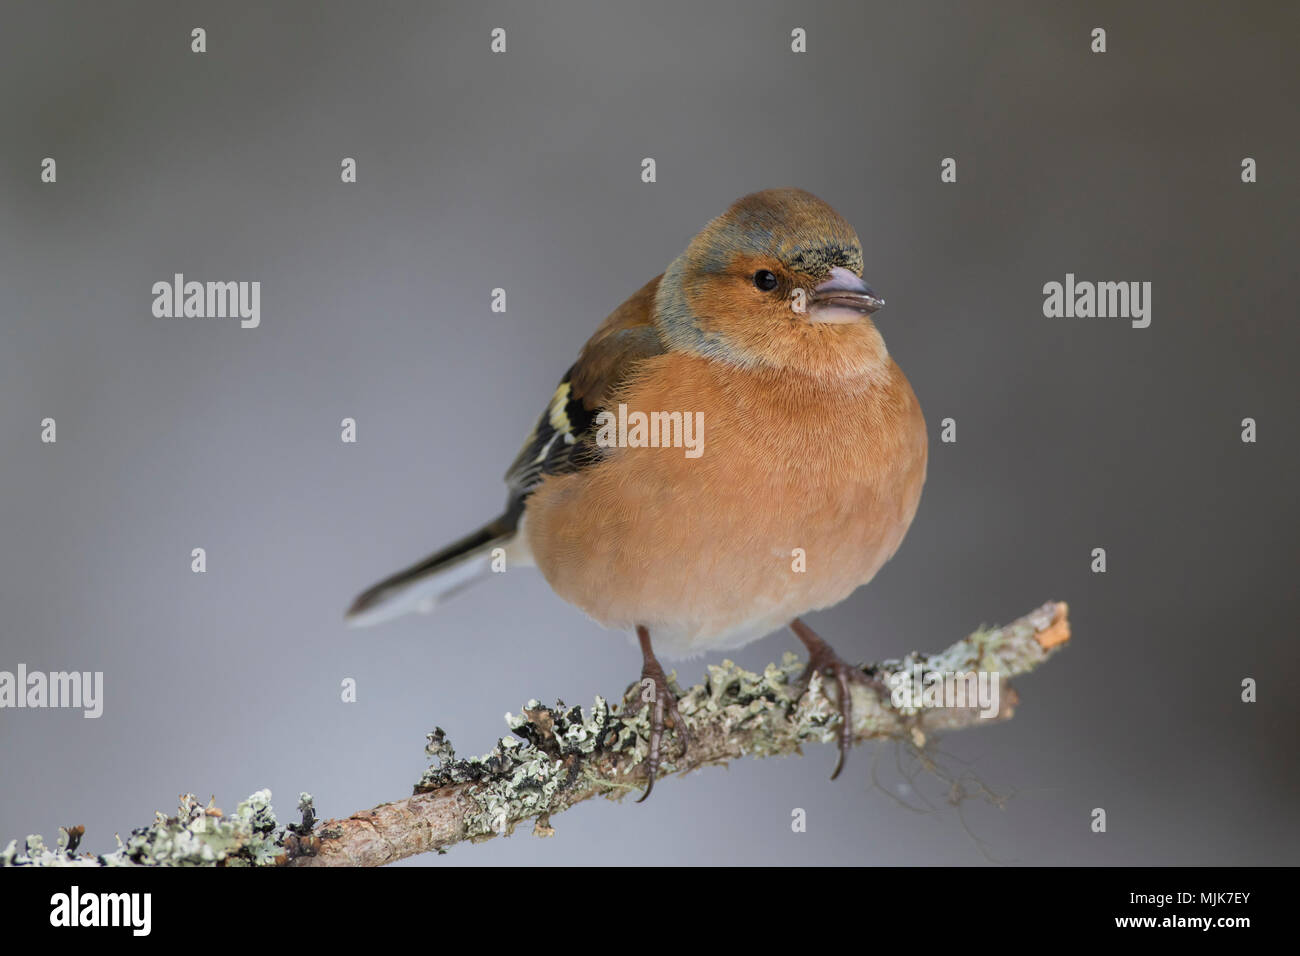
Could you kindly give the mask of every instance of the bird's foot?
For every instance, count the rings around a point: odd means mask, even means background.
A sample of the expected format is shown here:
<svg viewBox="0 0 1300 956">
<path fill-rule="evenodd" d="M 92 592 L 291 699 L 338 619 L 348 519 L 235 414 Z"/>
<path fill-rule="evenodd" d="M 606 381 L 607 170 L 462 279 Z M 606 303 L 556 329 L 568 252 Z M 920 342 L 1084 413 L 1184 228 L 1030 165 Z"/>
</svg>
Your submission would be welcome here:
<svg viewBox="0 0 1300 956">
<path fill-rule="evenodd" d="M 792 686 L 792 696 L 799 700 L 807 691 L 813 674 L 818 672 L 825 678 L 834 678 L 837 690 L 837 703 L 841 718 L 838 734 L 838 759 L 830 779 L 835 780 L 841 772 L 853 739 L 852 698 L 851 683 L 871 687 L 887 701 L 889 697 L 888 689 L 882 681 L 867 674 L 859 667 L 847 663 L 823 640 L 797 617 L 790 623 L 790 628 L 809 650 L 809 661 L 803 672 Z"/>
<path fill-rule="evenodd" d="M 669 719 L 681 743 L 683 756 L 688 749 L 689 739 L 685 722 L 679 711 L 676 697 L 669 688 L 667 678 L 651 647 L 648 633 L 644 627 L 637 627 L 637 634 L 642 648 L 644 660 L 641 679 L 641 695 L 642 705 L 633 713 L 640 713 L 647 705 L 651 708 L 649 748 L 649 754 L 645 762 L 647 773 L 647 784 L 645 792 L 636 802 L 640 803 L 647 799 L 652 791 L 661 759 L 662 740 L 665 728 L 665 716 Z"/>
</svg>

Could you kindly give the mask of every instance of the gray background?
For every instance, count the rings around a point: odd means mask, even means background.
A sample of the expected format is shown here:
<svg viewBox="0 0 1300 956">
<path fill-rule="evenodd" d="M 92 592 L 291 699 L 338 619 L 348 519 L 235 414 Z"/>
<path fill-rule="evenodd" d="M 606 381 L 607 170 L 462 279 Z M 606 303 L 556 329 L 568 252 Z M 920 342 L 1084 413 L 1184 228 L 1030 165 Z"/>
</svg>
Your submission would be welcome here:
<svg viewBox="0 0 1300 956">
<path fill-rule="evenodd" d="M 0 37 L 0 668 L 104 670 L 108 702 L 97 722 L 68 711 L 0 711 L 0 837 L 83 823 L 95 851 L 191 789 L 224 807 L 265 786 L 285 819 L 303 788 L 332 816 L 405 795 L 424 767 L 423 732 L 440 723 L 462 753 L 487 751 L 523 701 L 616 694 L 638 675 L 636 650 L 557 599 L 533 570 L 492 579 L 431 616 L 350 632 L 340 614 L 357 590 L 497 513 L 502 471 L 589 331 L 739 194 L 793 184 L 822 195 L 860 230 L 870 282 L 890 300 L 878 323 L 923 402 L 933 441 L 928 485 L 910 538 L 873 584 L 811 622 L 849 658 L 872 659 L 943 646 L 981 622 L 1007 621 L 1051 597 L 1070 600 L 1077 639 L 1069 651 L 1018 685 L 1024 702 L 1013 722 L 946 739 L 951 762 L 1013 798 L 1000 810 L 975 800 L 950 808 L 935 780 L 916 782 L 938 808 L 918 815 L 900 807 L 893 748 L 859 749 L 834 785 L 829 747 L 789 760 L 746 761 L 664 784 L 645 806 L 593 802 L 557 818 L 555 840 L 518 835 L 416 863 L 1297 863 L 1296 412 L 1297 12 L 1295 4 L 658 4 L 619 10 L 608 4 L 4 3 Z M 263 324 L 152 318 L 150 285 L 179 271 L 196 280 L 261 280 Z M 1042 285 L 1070 271 L 1085 279 L 1153 281 L 1153 323 L 1042 317 Z M 777 634 L 737 654 L 757 667 L 796 644 Z M 359 183 L 339 183 L 340 157 L 359 159 Z M 1259 704 L 1238 701 L 1242 676 L 1259 680 Z M 189 53 L 192 26 L 208 28 L 209 53 Z M 339 443 L 342 417 L 359 420 L 359 444 Z M 791 27 L 808 29 L 809 53 L 789 53 Z M 38 182 L 43 156 L 58 159 L 58 185 Z M 494 26 L 508 28 L 508 54 L 487 52 Z M 1260 183 L 1240 183 L 1241 157 L 1258 159 Z M 1108 28 L 1109 53 L 1089 52 L 1089 30 Z M 493 286 L 509 290 L 508 314 L 488 311 Z M 641 157 L 657 158 L 659 183 L 640 183 Z M 38 441 L 42 417 L 58 419 L 58 444 Z M 937 442 L 945 416 L 958 419 L 958 444 Z M 958 184 L 939 183 L 944 156 L 958 158 Z M 1109 574 L 1088 571 L 1095 546 L 1108 548 Z M 1109 811 L 1109 833 L 1089 832 L 1092 807 Z M 342 678 L 359 681 L 359 703 L 339 703 Z M 1259 420 L 1258 445 L 1238 440 L 1246 415 Z M 189 571 L 194 546 L 208 549 L 208 574 Z M 790 832 L 791 808 L 808 810 L 808 833 Z M 677 666 L 693 682 L 706 662 Z"/>
</svg>

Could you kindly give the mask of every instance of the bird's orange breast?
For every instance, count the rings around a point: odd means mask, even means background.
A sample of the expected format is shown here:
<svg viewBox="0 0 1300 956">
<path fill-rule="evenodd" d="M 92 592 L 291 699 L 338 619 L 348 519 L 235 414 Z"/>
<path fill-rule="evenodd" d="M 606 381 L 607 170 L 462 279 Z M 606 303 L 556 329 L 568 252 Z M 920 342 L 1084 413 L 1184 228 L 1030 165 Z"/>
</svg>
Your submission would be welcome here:
<svg viewBox="0 0 1300 956">
<path fill-rule="evenodd" d="M 648 359 L 608 406 L 625 405 L 628 421 L 634 412 L 683 413 L 703 422 L 699 456 L 691 458 L 683 446 L 606 448 L 603 460 L 576 473 L 547 477 L 529 498 L 524 528 L 533 557 L 555 592 L 606 626 L 627 629 L 644 624 L 663 653 L 679 656 L 734 647 L 772 631 L 802 613 L 836 603 L 872 578 L 898 547 L 916 511 L 926 470 L 927 434 L 918 401 L 900 368 L 886 357 L 874 376 L 826 380 L 785 371 L 742 369 L 677 351 Z"/>
</svg>

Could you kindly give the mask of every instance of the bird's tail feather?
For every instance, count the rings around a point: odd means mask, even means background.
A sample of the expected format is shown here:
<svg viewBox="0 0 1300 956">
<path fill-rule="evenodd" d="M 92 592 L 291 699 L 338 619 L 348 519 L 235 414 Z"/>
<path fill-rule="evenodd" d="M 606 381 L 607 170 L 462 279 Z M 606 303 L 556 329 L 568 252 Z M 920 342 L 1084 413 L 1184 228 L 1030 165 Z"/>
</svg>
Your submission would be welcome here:
<svg viewBox="0 0 1300 956">
<path fill-rule="evenodd" d="M 427 611 L 451 595 L 464 589 L 490 572 L 493 549 L 508 544 L 517 532 L 520 508 L 512 508 L 489 523 L 413 565 L 386 578 L 360 594 L 345 614 L 349 625 L 361 627 L 380 623 L 413 611 Z"/>
</svg>

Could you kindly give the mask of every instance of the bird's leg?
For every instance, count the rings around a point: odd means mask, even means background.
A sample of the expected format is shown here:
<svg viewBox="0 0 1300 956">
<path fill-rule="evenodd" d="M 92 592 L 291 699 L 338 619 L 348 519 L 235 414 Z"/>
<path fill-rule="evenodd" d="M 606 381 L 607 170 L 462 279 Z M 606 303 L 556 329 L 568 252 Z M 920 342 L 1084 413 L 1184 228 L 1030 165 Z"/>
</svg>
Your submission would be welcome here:
<svg viewBox="0 0 1300 956">
<path fill-rule="evenodd" d="M 847 753 L 852 744 L 853 735 L 851 682 L 873 687 L 879 692 L 885 689 L 881 682 L 870 677 L 860 668 L 846 663 L 834 650 L 800 619 L 791 620 L 789 627 L 808 649 L 809 662 L 794 686 L 799 690 L 796 699 L 805 693 L 812 675 L 816 673 L 836 679 L 838 703 L 841 719 L 838 741 L 839 756 L 830 780 L 836 779 L 842 770 Z"/>
<path fill-rule="evenodd" d="M 643 802 L 651 793 L 660 761 L 660 753 L 665 724 L 665 714 L 670 718 L 681 741 L 683 755 L 689 744 L 685 722 L 679 713 L 676 698 L 669 689 L 666 676 L 652 649 L 648 630 L 643 626 L 637 625 L 636 632 L 643 653 L 642 688 L 643 706 L 637 712 L 647 703 L 651 705 L 651 730 L 649 742 L 649 754 L 646 762 L 647 770 L 647 790 L 637 802 Z M 646 681 L 652 682 L 648 688 L 644 686 Z M 651 696 L 646 696 L 648 690 Z"/>
</svg>

